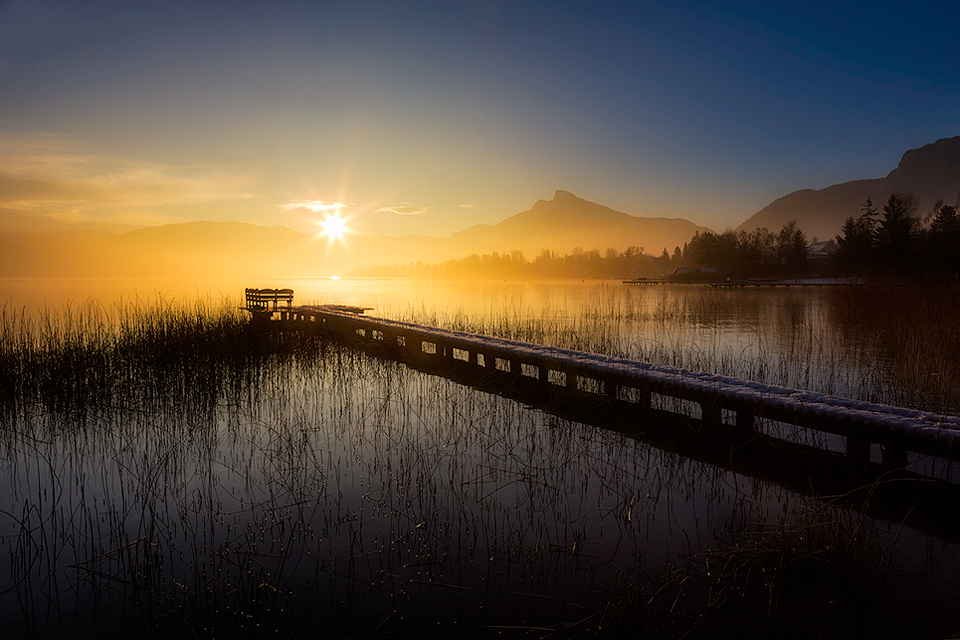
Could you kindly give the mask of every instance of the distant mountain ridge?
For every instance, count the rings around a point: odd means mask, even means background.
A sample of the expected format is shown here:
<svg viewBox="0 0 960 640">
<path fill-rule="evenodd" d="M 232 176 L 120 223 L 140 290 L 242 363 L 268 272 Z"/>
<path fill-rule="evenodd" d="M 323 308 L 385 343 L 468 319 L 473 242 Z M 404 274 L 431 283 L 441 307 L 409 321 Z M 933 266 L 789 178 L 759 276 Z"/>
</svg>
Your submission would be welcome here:
<svg viewBox="0 0 960 640">
<path fill-rule="evenodd" d="M 566 191 L 557 191 L 552 201 L 538 200 L 530 210 L 514 215 L 496 225 L 476 225 L 446 238 L 411 236 L 397 238 L 377 235 L 354 235 L 341 242 L 298 232 L 286 227 L 265 227 L 239 222 L 195 222 L 143 228 L 123 233 L 100 231 L 16 232 L 0 233 L 0 277 L 204 277 L 210 275 L 241 277 L 321 276 L 343 273 L 358 266 L 440 262 L 470 255 L 522 251 L 532 261 L 544 248 L 563 256 L 578 247 L 584 250 L 626 249 L 631 246 L 643 247 L 647 253 L 658 255 L 665 247 L 668 251 L 687 242 L 701 227 L 682 219 L 636 217 L 581 199 Z"/>
<path fill-rule="evenodd" d="M 538 200 L 531 209 L 514 215 L 495 225 L 478 225 L 452 235 L 452 241 L 471 247 L 470 253 L 489 253 L 491 249 L 503 252 L 518 249 L 524 252 L 528 259 L 532 259 L 545 248 L 561 254 L 571 253 L 577 247 L 585 250 L 614 248 L 621 252 L 631 246 L 643 247 L 648 254 L 659 255 L 665 247 L 669 252 L 690 240 L 696 232 L 708 230 L 685 219 L 639 217 L 616 211 L 608 207 L 582 199 L 567 191 L 557 190 L 552 200 Z M 481 252 L 479 247 L 490 247 Z"/>
<path fill-rule="evenodd" d="M 736 230 L 752 230 L 760 226 L 776 231 L 790 220 L 797 220 L 798 226 L 811 238 L 815 236 L 822 240 L 830 239 L 837 235 L 847 217 L 859 215 L 863 204 L 869 198 L 879 209 L 892 193 L 912 193 L 919 207 L 918 215 L 925 215 L 939 199 L 948 204 L 955 204 L 960 196 L 960 137 L 941 139 L 917 149 L 908 150 L 904 153 L 898 166 L 883 178 L 859 180 L 838 184 L 819 190 L 807 189 L 794 192 L 775 200 L 738 226 Z"/>
</svg>

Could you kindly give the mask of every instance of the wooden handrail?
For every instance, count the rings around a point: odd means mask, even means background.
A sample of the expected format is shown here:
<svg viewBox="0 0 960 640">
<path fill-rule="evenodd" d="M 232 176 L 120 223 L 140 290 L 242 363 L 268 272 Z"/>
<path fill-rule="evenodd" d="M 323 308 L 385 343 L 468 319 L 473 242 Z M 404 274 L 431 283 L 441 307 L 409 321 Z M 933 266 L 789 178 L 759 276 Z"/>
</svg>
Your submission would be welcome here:
<svg viewBox="0 0 960 640">
<path fill-rule="evenodd" d="M 276 310 L 282 302 L 286 308 L 292 307 L 293 297 L 294 293 L 292 289 L 258 289 L 246 288 L 245 293 L 246 309 L 251 310 L 267 310 L 271 309 Z"/>
</svg>

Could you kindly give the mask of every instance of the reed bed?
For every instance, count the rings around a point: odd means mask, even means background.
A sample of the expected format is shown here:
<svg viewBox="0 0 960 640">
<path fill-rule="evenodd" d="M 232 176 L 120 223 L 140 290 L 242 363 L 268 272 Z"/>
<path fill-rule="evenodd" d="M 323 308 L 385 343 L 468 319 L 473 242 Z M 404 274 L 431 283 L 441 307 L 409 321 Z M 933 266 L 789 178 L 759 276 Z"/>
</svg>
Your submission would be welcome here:
<svg viewBox="0 0 960 640">
<path fill-rule="evenodd" d="M 710 372 L 833 395 L 945 413 L 960 412 L 960 285 L 938 283 L 929 285 L 883 285 L 818 289 L 765 290 L 734 290 L 676 286 L 647 288 L 598 286 L 594 294 L 574 304 L 531 308 L 513 304 L 491 309 L 484 315 L 438 312 L 421 304 L 398 315 L 399 319 L 436 326 Z"/>
<path fill-rule="evenodd" d="M 374 637 L 386 635 L 536 637 L 616 637 L 640 631 L 651 637 L 707 636 L 737 628 L 736 617 L 745 614 L 744 637 L 787 636 L 804 610 L 786 607 L 802 586 L 841 576 L 851 585 L 835 601 L 927 626 L 929 606 L 890 608 L 921 584 L 926 589 L 954 586 L 957 546 L 814 505 L 784 490 L 652 448 L 624 435 L 571 422 L 298 332 L 255 333 L 229 305 L 115 311 L 93 306 L 32 323 L 5 309 L 2 332 L 3 410 L 0 439 L 0 612 L 11 634 L 26 637 Z M 720 304 L 656 308 L 613 296 L 570 326 L 566 314 L 548 310 L 532 323 L 518 310 L 487 319 L 433 317 L 438 324 L 590 350 L 621 349 L 626 356 L 651 347 L 630 331 L 678 315 L 703 318 L 702 329 L 713 332 Z M 850 615 L 818 618 L 824 638 L 849 629 Z M 809 305 L 783 310 L 805 327 Z M 876 637 L 892 637 L 876 624 Z"/>
</svg>

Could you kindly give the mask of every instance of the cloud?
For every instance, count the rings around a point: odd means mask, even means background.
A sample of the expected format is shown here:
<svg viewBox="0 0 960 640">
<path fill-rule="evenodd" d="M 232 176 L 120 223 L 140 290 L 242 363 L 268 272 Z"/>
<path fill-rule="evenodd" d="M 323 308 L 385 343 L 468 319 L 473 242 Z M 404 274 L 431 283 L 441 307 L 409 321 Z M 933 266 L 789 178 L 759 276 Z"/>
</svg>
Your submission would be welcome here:
<svg viewBox="0 0 960 640">
<path fill-rule="evenodd" d="M 427 207 L 409 205 L 403 204 L 405 205 L 394 205 L 382 207 L 376 211 L 379 213 L 393 213 L 399 215 L 419 215 L 424 213 L 428 210 Z"/>
<path fill-rule="evenodd" d="M 329 202 L 318 200 L 301 200 L 281 205 L 281 208 L 287 211 L 292 211 L 301 209 L 317 213 L 325 213 L 327 212 L 340 213 L 347 205 L 337 202 Z"/>
<path fill-rule="evenodd" d="M 52 134 L 23 134 L 0 132 L 0 206 L 61 218 L 77 216 L 84 218 L 106 217 L 106 211 L 168 205 L 193 205 L 254 197 L 247 191 L 251 181 L 247 176 L 220 173 L 188 166 L 176 166 L 127 160 L 90 151 L 82 141 L 76 138 Z"/>
</svg>

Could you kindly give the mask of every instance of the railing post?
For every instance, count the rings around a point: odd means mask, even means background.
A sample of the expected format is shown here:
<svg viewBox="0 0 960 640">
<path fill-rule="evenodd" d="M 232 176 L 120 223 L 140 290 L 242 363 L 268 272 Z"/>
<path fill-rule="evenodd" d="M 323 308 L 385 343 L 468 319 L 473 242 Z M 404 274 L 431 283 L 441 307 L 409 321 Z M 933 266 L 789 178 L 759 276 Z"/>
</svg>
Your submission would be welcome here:
<svg viewBox="0 0 960 640">
<path fill-rule="evenodd" d="M 869 461 L 871 444 L 869 439 L 861 436 L 849 435 L 846 438 L 846 452 L 848 457 L 855 461 L 864 463 Z"/>
<path fill-rule="evenodd" d="M 884 445 L 881 447 L 882 453 L 882 465 L 887 468 L 894 469 L 902 468 L 907 466 L 907 458 L 906 451 L 903 447 L 895 445 Z"/>
<path fill-rule="evenodd" d="M 612 398 L 616 398 L 618 394 L 618 385 L 613 380 L 609 379 L 604 379 L 603 384 L 604 394 Z"/>
<path fill-rule="evenodd" d="M 703 401 L 699 403 L 701 408 L 701 424 L 704 425 L 716 426 L 722 424 L 722 416 L 721 407 L 718 399 L 712 399 L 707 401 Z"/>
<path fill-rule="evenodd" d="M 650 389 L 646 387 L 639 388 L 640 396 L 639 403 L 641 407 L 644 411 L 651 409 L 652 405 L 652 393 Z"/>
</svg>

